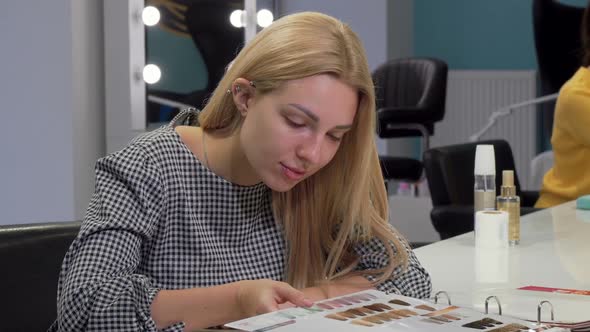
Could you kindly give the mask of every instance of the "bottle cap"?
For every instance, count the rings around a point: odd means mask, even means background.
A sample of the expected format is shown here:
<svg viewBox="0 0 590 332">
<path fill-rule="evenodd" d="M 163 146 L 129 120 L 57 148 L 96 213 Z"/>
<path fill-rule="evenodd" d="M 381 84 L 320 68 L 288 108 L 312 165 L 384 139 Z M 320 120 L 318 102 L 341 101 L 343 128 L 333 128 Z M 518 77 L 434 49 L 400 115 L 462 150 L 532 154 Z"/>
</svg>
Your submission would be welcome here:
<svg viewBox="0 0 590 332">
<path fill-rule="evenodd" d="M 494 145 L 482 145 L 480 144 L 476 146 L 475 160 L 474 175 L 495 175 L 495 164 Z"/>
<path fill-rule="evenodd" d="M 512 170 L 503 170 L 502 175 L 502 186 L 509 187 L 514 187 L 514 171 Z"/>
<path fill-rule="evenodd" d="M 505 197 L 509 197 L 516 196 L 516 188 L 514 182 L 514 171 L 512 170 L 503 170 L 502 173 L 502 177 L 501 196 Z"/>
</svg>

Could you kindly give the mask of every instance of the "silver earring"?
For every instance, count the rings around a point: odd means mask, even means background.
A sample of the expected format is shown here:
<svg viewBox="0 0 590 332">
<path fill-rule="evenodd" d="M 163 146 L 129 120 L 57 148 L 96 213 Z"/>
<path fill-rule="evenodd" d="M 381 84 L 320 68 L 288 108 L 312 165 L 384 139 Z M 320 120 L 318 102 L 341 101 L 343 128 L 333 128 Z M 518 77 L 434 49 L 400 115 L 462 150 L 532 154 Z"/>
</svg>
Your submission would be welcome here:
<svg viewBox="0 0 590 332">
<path fill-rule="evenodd" d="M 238 93 L 242 90 L 241 89 L 240 86 L 236 86 L 235 88 L 235 92 Z M 226 93 L 229 94 L 231 94 L 231 89 L 227 89 Z"/>
</svg>

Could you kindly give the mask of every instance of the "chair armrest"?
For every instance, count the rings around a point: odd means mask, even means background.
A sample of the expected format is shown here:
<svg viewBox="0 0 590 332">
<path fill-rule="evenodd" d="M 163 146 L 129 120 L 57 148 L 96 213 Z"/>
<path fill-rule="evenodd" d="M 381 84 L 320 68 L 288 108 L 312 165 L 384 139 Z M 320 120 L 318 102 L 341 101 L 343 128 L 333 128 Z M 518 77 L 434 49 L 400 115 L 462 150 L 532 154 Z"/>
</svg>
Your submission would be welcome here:
<svg viewBox="0 0 590 332">
<path fill-rule="evenodd" d="M 383 121 L 395 123 L 399 124 L 404 123 L 417 123 L 421 124 L 427 122 L 434 122 L 431 116 L 425 112 L 423 112 L 421 107 L 413 107 L 410 106 L 401 108 L 395 107 L 388 107 L 380 108 L 376 111 L 379 121 Z"/>
<path fill-rule="evenodd" d="M 474 207 L 471 205 L 444 205 L 442 206 L 434 206 L 431 212 L 431 220 L 434 227 L 443 240 L 452 237 L 474 230 Z"/>
<path fill-rule="evenodd" d="M 529 207 L 521 206 L 520 212 L 521 214 L 521 216 L 527 215 L 527 214 L 539 211 L 544 209 L 539 208 Z"/>
<path fill-rule="evenodd" d="M 0 330 L 14 330 L 37 331 L 45 330 L 54 321 L 57 314 L 56 297 L 59 274 L 65 254 L 80 230 L 81 222 L 53 222 L 49 223 L 6 225 L 0 226 L 0 261 L 3 269 L 1 273 L 0 294 L 9 301 L 0 301 L 0 311 L 3 315 L 3 319 L 0 323 Z"/>
<path fill-rule="evenodd" d="M 533 207 L 538 199 L 539 197 L 539 192 L 537 191 L 521 191 L 520 195 L 521 199 L 521 206 L 524 207 Z"/>
</svg>

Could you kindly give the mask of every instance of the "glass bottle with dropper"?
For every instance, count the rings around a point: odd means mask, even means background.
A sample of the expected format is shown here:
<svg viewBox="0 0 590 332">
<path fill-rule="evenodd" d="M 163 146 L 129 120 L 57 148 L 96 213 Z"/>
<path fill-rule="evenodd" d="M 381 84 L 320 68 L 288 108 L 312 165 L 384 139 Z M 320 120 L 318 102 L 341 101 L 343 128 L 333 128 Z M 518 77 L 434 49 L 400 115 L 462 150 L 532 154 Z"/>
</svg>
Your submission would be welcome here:
<svg viewBox="0 0 590 332">
<path fill-rule="evenodd" d="M 476 146 L 474 176 L 474 223 L 475 221 L 475 213 L 482 210 L 494 210 L 496 201 L 495 160 L 494 149 L 494 145 L 485 145 L 481 144 Z"/>
<path fill-rule="evenodd" d="M 514 170 L 504 170 L 502 173 L 502 178 L 501 195 L 497 197 L 497 206 L 498 210 L 505 211 L 508 213 L 509 221 L 508 233 L 509 245 L 513 246 L 519 244 L 520 238 L 520 198 L 516 194 L 516 187 L 514 183 Z"/>
</svg>

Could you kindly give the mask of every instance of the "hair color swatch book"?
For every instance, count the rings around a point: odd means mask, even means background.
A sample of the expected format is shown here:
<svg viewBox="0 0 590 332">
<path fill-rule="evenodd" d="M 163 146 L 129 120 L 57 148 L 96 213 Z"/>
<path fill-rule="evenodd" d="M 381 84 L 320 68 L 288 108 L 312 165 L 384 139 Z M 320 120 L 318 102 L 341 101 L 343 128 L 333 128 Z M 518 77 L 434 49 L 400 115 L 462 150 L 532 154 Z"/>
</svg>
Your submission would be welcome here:
<svg viewBox="0 0 590 332">
<path fill-rule="evenodd" d="M 480 302 L 488 296 L 493 294 L 499 298 L 502 303 L 504 314 L 525 320 L 536 321 L 537 317 L 537 306 L 542 301 L 547 301 L 551 304 L 543 307 L 542 321 L 545 321 L 554 326 L 558 326 L 573 329 L 590 329 L 590 291 L 586 290 L 567 289 L 536 286 L 524 286 L 516 289 L 510 288 L 501 288 L 481 290 L 472 294 L 471 297 L 474 302 Z M 549 322 L 550 318 L 550 310 L 551 306 L 554 310 L 554 320 Z M 482 310 L 484 305 L 478 305 L 475 310 Z"/>
<path fill-rule="evenodd" d="M 491 315 L 485 315 L 474 310 L 450 305 L 434 304 L 429 302 L 394 294 L 386 294 L 375 289 L 317 302 L 311 308 L 289 308 L 226 324 L 226 327 L 253 332 L 273 331 L 280 332 L 303 331 L 307 332 L 324 331 L 354 332 L 359 331 L 473 331 L 506 332 L 527 331 L 567 331 L 566 329 L 551 327 L 528 322 L 505 316 Z"/>
</svg>

